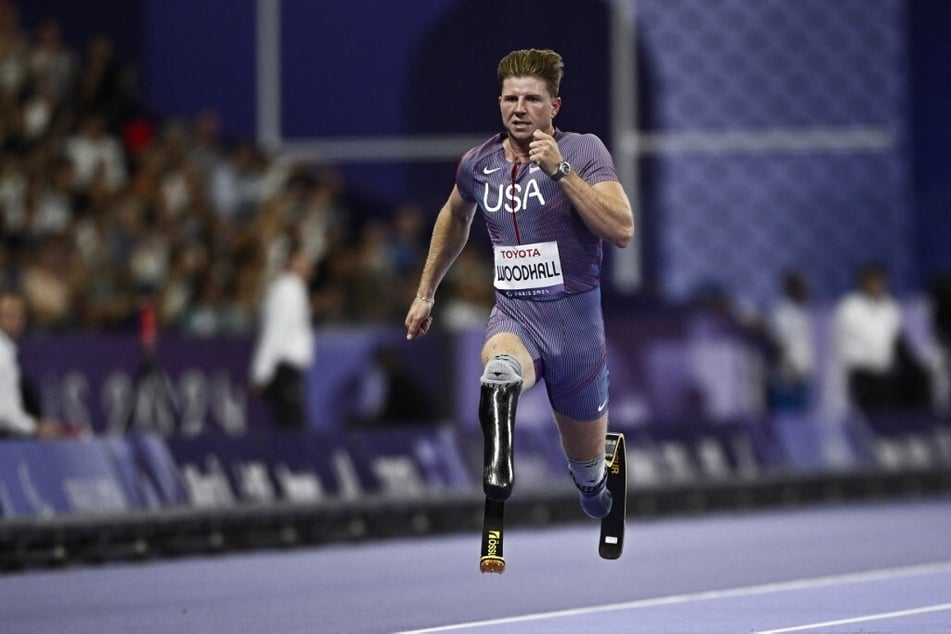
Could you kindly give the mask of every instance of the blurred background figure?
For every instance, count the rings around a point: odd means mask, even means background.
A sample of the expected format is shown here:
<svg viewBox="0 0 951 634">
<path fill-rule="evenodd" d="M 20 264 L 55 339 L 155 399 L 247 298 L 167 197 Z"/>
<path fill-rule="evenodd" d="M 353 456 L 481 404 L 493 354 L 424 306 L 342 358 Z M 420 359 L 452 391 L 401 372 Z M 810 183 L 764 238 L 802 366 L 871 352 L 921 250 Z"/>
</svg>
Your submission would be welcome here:
<svg viewBox="0 0 951 634">
<path fill-rule="evenodd" d="M 429 392 L 401 360 L 399 347 L 381 344 L 373 354 L 372 361 L 351 381 L 346 384 L 339 398 L 353 400 L 353 410 L 347 425 L 352 429 L 406 425 L 433 424 L 437 419 L 437 412 Z"/>
<path fill-rule="evenodd" d="M 494 302 L 494 295 L 487 281 L 492 279 L 493 272 L 491 262 L 482 255 L 478 247 L 470 244 L 465 247 L 458 257 L 454 266 L 446 276 L 447 288 L 450 292 L 445 303 L 440 309 L 440 324 L 450 331 L 461 331 L 469 329 L 482 329 L 487 322 Z"/>
<path fill-rule="evenodd" d="M 801 272 L 792 269 L 782 277 L 782 296 L 769 312 L 765 330 L 769 340 L 768 405 L 772 412 L 806 410 L 812 402 L 811 384 L 814 377 L 815 361 L 813 323 L 809 308 L 809 291 L 808 282 Z"/>
<path fill-rule="evenodd" d="M 82 190 L 88 190 L 101 179 L 101 183 L 110 193 L 118 190 L 127 182 L 127 169 L 126 160 L 120 139 L 109 130 L 103 116 L 91 113 L 84 118 L 77 132 L 66 139 L 64 150 L 67 157 L 73 164 L 75 171 L 74 176 L 76 186 Z"/>
<path fill-rule="evenodd" d="M 25 329 L 26 323 L 26 305 L 22 295 L 10 290 L 0 290 L 0 438 L 21 436 L 51 437 L 59 435 L 60 427 L 57 423 L 40 418 L 39 404 L 29 398 L 24 397 L 30 393 L 25 387 L 17 355 L 17 341 Z"/>
<path fill-rule="evenodd" d="M 881 263 L 871 263 L 860 269 L 856 288 L 844 296 L 835 307 L 834 322 L 837 355 L 851 404 L 863 413 L 870 414 L 920 407 L 928 404 L 929 396 L 928 377 L 916 359 L 902 332 L 903 317 L 901 308 L 889 291 L 887 271 Z"/>
<path fill-rule="evenodd" d="M 266 290 L 260 314 L 259 334 L 252 361 L 251 378 L 253 391 L 262 395 L 270 410 L 272 422 L 276 427 L 286 429 L 300 429 L 306 426 L 305 375 L 314 360 L 314 335 L 308 286 L 313 273 L 314 261 L 299 240 L 292 240 L 288 247 L 286 263 L 282 272 L 270 282 Z"/>
<path fill-rule="evenodd" d="M 934 399 L 936 411 L 946 417 L 951 411 L 951 272 L 942 272 L 934 275 L 931 281 L 930 288 L 931 327 L 933 331 L 937 350 L 935 366 L 937 376 Z"/>
</svg>

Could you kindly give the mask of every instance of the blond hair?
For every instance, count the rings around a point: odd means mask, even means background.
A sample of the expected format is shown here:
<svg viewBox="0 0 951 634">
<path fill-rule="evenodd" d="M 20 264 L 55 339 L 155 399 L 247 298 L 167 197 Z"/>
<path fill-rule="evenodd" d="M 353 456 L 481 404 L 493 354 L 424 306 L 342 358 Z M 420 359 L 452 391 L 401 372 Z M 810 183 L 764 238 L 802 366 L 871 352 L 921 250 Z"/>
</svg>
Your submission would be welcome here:
<svg viewBox="0 0 951 634">
<path fill-rule="evenodd" d="M 535 77 L 544 81 L 549 92 L 552 97 L 557 97 L 559 93 L 560 83 L 563 76 L 564 64 L 561 55 L 551 49 L 526 49 L 512 51 L 500 60 L 498 67 L 498 81 L 500 94 L 505 79 L 512 77 Z"/>
</svg>

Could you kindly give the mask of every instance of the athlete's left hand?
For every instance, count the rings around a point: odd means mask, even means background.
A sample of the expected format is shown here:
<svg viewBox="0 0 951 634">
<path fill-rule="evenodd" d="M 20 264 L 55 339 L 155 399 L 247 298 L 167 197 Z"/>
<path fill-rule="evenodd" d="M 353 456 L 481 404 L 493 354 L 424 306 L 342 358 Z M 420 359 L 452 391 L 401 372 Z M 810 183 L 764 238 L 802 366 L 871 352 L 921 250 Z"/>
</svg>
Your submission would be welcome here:
<svg viewBox="0 0 951 634">
<path fill-rule="evenodd" d="M 533 139 L 530 143 L 529 148 L 529 159 L 543 170 L 546 174 L 551 175 L 555 173 L 559 165 L 563 160 L 558 144 L 554 137 L 536 129 L 533 133 Z"/>
</svg>

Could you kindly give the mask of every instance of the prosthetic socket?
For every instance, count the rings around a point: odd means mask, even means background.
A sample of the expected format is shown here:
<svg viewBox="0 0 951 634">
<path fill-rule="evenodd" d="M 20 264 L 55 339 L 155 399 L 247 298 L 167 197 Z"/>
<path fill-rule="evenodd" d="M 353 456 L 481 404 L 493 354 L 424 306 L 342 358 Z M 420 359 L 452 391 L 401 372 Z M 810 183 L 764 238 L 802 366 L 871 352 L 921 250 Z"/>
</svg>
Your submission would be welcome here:
<svg viewBox="0 0 951 634">
<path fill-rule="evenodd" d="M 522 382 L 519 378 L 506 382 L 482 382 L 479 411 L 480 422 L 484 436 L 484 465 L 483 486 L 485 494 L 490 500 L 504 502 L 511 496 L 514 483 L 513 442 L 513 431 L 517 402 L 522 386 Z"/>
</svg>

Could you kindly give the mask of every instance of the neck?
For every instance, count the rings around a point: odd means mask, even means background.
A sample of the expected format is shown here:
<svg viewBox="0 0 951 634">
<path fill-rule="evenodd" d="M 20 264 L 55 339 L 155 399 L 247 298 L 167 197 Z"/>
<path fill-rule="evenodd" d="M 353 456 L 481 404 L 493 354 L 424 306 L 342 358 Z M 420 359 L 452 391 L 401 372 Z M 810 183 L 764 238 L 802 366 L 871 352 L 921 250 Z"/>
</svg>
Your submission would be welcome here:
<svg viewBox="0 0 951 634">
<path fill-rule="evenodd" d="M 508 157 L 514 162 L 528 162 L 529 152 L 529 142 L 522 145 L 515 141 L 510 136 L 506 138 L 507 143 Z"/>
</svg>

